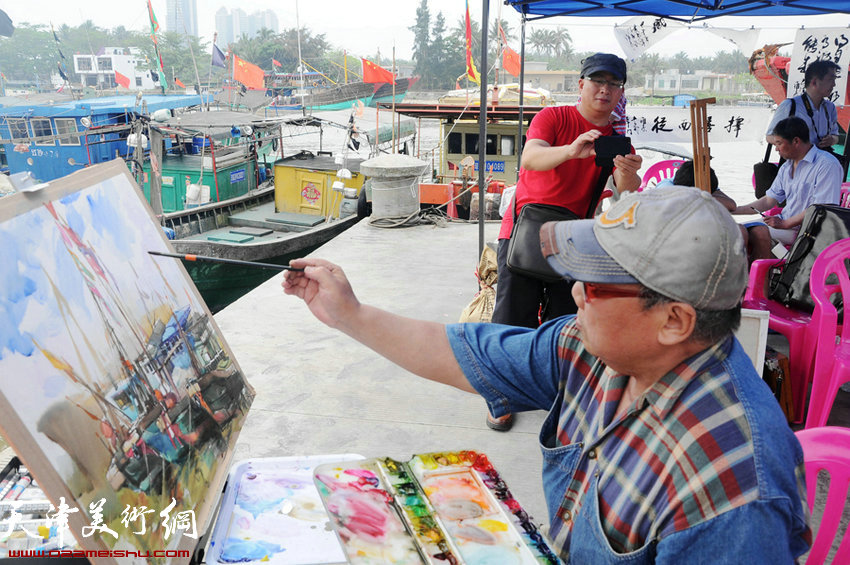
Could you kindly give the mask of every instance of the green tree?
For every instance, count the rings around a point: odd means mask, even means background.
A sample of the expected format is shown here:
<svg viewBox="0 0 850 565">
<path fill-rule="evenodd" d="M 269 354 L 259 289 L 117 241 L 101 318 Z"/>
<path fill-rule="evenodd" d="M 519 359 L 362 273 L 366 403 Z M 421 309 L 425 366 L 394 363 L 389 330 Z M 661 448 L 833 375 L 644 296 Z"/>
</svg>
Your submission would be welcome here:
<svg viewBox="0 0 850 565">
<path fill-rule="evenodd" d="M 559 57 L 567 57 L 573 53 L 572 43 L 572 39 L 567 29 L 559 26 L 552 32 L 551 36 L 553 43 L 554 54 Z"/>
<path fill-rule="evenodd" d="M 693 62 L 684 51 L 680 51 L 673 56 L 672 62 L 672 66 L 678 70 L 682 74 L 686 74 L 695 70 L 693 66 Z"/>
<path fill-rule="evenodd" d="M 654 96 L 655 77 L 663 67 L 663 62 L 661 58 L 657 53 L 649 54 L 644 53 L 639 58 L 636 64 L 639 67 L 644 71 L 644 74 L 651 77 L 651 94 Z"/>
<path fill-rule="evenodd" d="M 538 28 L 536 28 L 531 30 L 527 37 L 527 43 L 531 51 L 537 55 L 547 55 L 551 53 L 551 41 L 547 30 Z"/>
<path fill-rule="evenodd" d="M 444 87 L 452 82 L 457 75 L 451 76 L 446 76 L 454 66 L 449 64 L 448 53 L 448 46 L 445 35 L 446 31 L 446 23 L 442 12 L 438 12 L 431 33 L 432 37 L 429 52 L 429 58 L 431 70 L 430 79 L 424 86 L 430 89 Z"/>
<path fill-rule="evenodd" d="M 38 24 L 24 23 L 15 23 L 15 31 L 12 37 L 0 37 L 0 69 L 9 80 L 24 80 L 36 82 L 43 84 L 49 81 L 50 74 L 56 72 L 56 64 L 60 58 L 56 49 L 55 43 L 48 27 Z"/>
<path fill-rule="evenodd" d="M 430 22 L 430 12 L 428 7 L 427 0 L 421 0 L 416 12 L 416 20 L 414 25 L 408 28 L 413 34 L 413 59 L 415 63 L 415 73 L 420 75 L 422 79 L 426 84 L 430 84 L 431 80 L 431 65 L 432 61 L 429 56 Z"/>
</svg>

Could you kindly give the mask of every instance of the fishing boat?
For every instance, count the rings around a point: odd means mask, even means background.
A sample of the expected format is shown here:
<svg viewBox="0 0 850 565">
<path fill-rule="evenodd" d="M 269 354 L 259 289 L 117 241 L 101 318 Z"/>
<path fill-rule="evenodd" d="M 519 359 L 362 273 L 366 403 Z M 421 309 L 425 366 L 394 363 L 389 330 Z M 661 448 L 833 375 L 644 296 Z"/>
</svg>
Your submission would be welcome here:
<svg viewBox="0 0 850 565">
<path fill-rule="evenodd" d="M 395 84 L 389 83 L 381 83 L 376 90 L 369 103 L 370 106 L 376 106 L 380 103 L 392 103 L 393 99 L 397 103 L 401 103 L 410 87 L 418 81 L 420 77 L 415 76 L 411 77 L 403 77 L 396 80 Z"/>
<path fill-rule="evenodd" d="M 322 87 L 308 88 L 306 93 L 293 91 L 291 95 L 274 101 L 272 107 L 289 110 L 304 109 L 314 111 L 347 109 L 360 104 L 369 105 L 375 92 L 379 85 L 371 83 L 357 82 L 353 82 L 345 84 L 340 84 L 329 87 Z"/>
<path fill-rule="evenodd" d="M 173 247 L 178 253 L 286 265 L 291 259 L 305 255 L 341 233 L 358 221 L 357 201 L 365 179 L 359 171 L 360 159 L 346 160 L 345 171 L 339 178 L 341 166 L 331 155 L 304 152 L 278 160 L 273 164 L 274 180 L 241 197 L 164 215 L 161 224 L 174 232 Z M 276 271 L 231 264 L 185 261 L 184 264 L 211 311 L 216 312 L 274 275 Z"/>
<path fill-rule="evenodd" d="M 203 98 L 196 95 L 139 95 L 132 96 L 114 96 L 102 98 L 39 100 L 0 99 L 0 144 L 3 148 L 10 173 L 30 172 L 37 181 L 46 182 L 67 175 L 89 165 L 112 160 L 117 156 L 132 158 L 134 149 L 126 143 L 132 124 L 141 116 L 149 116 L 157 111 L 172 112 L 200 106 Z"/>
<path fill-rule="evenodd" d="M 437 180 L 448 181 L 463 176 L 462 161 L 468 157 L 473 159 L 473 176 L 477 178 L 479 149 L 478 144 L 479 128 L 478 119 L 480 112 L 479 106 L 468 106 L 453 104 L 402 103 L 395 105 L 395 111 L 404 116 L 419 119 L 435 119 L 440 121 L 440 139 L 446 140 L 440 147 L 439 162 L 435 168 Z M 515 105 L 491 105 L 486 108 L 488 123 L 487 129 L 486 158 L 485 171 L 496 181 L 510 185 L 516 183 L 518 167 L 517 161 L 520 107 Z M 522 106 L 522 118 L 526 128 L 534 116 L 542 110 L 543 106 L 530 106 Z M 379 109 L 391 109 L 391 104 L 380 104 Z"/>
<path fill-rule="evenodd" d="M 498 84 L 495 88 L 491 85 L 488 86 L 487 93 L 488 104 L 492 104 L 495 97 L 498 104 L 517 105 L 519 101 L 520 87 L 518 83 L 508 83 L 504 84 Z M 480 104 L 480 88 L 471 88 L 469 89 L 458 89 L 452 90 L 439 97 L 438 101 L 443 104 L 476 105 Z M 527 86 L 522 90 L 523 98 L 523 104 L 538 106 L 545 106 L 554 103 L 550 92 L 546 89 Z"/>
<path fill-rule="evenodd" d="M 354 225 L 364 214 L 363 190 L 365 179 L 358 167 L 364 158 L 353 152 L 334 155 L 320 147 L 316 151 L 301 150 L 265 163 L 268 167 L 268 180 L 242 196 L 204 204 L 161 216 L 162 225 L 173 233 L 172 245 L 178 253 L 277 264 L 285 264 L 314 250 Z M 185 266 L 211 311 L 216 312 L 274 275 L 276 271 L 223 263 L 183 261 Z M 415 141 L 415 131 L 409 119 L 394 130 L 389 126 L 363 131 L 361 136 L 369 155 L 376 155 L 394 142 L 409 152 Z M 326 129 L 330 122 L 314 117 L 289 117 L 289 127 Z"/>
</svg>

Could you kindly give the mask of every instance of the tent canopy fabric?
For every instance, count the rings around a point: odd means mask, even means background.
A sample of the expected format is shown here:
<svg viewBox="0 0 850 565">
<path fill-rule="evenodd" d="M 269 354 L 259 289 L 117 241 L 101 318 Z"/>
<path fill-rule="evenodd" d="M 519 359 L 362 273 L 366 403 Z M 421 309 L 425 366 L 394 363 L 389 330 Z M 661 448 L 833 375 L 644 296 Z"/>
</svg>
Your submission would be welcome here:
<svg viewBox="0 0 850 565">
<path fill-rule="evenodd" d="M 694 22 L 721 16 L 787 16 L 820 15 L 834 13 L 850 13 L 850 2 L 846 0 L 785 0 L 778 2 L 774 0 L 619 0 L 604 2 L 591 0 L 506 0 L 506 4 L 512 7 L 525 16 L 528 21 L 556 16 L 589 17 L 639 16 L 644 15 Z"/>
</svg>

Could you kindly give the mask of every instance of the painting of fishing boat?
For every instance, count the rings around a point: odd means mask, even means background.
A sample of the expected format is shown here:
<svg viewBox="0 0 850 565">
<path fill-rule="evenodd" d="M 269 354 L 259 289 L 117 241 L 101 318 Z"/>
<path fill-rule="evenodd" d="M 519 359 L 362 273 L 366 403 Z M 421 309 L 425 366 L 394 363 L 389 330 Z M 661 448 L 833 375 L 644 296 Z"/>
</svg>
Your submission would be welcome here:
<svg viewBox="0 0 850 565">
<path fill-rule="evenodd" d="M 152 256 L 149 251 L 170 252 L 164 235 L 121 159 L 64 178 L 34 192 L 19 192 L 0 199 L 0 244 L 4 249 L 0 279 L 0 431 L 26 464 L 56 508 L 64 508 L 68 527 L 93 563 L 184 563 L 211 519 L 214 504 L 227 472 L 233 447 L 254 395 L 210 314 L 178 260 Z M 115 551 L 127 551 L 126 556 L 116 560 Z"/>
</svg>

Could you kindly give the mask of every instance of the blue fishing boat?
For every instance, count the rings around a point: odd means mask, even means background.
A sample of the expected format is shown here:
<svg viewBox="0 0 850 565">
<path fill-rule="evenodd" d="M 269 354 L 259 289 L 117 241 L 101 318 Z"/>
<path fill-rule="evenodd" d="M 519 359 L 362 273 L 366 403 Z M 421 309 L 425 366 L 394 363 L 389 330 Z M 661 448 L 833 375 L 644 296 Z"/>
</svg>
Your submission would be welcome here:
<svg viewBox="0 0 850 565">
<path fill-rule="evenodd" d="M 113 160 L 116 156 L 129 157 L 134 150 L 126 143 L 133 123 L 140 116 L 149 116 L 160 110 L 168 111 L 198 106 L 203 102 L 200 95 L 127 95 L 64 101 L 36 103 L 16 98 L 0 99 L 0 144 L 4 149 L 9 173 L 29 172 L 39 181 L 46 182 L 72 173 L 92 164 Z"/>
</svg>

